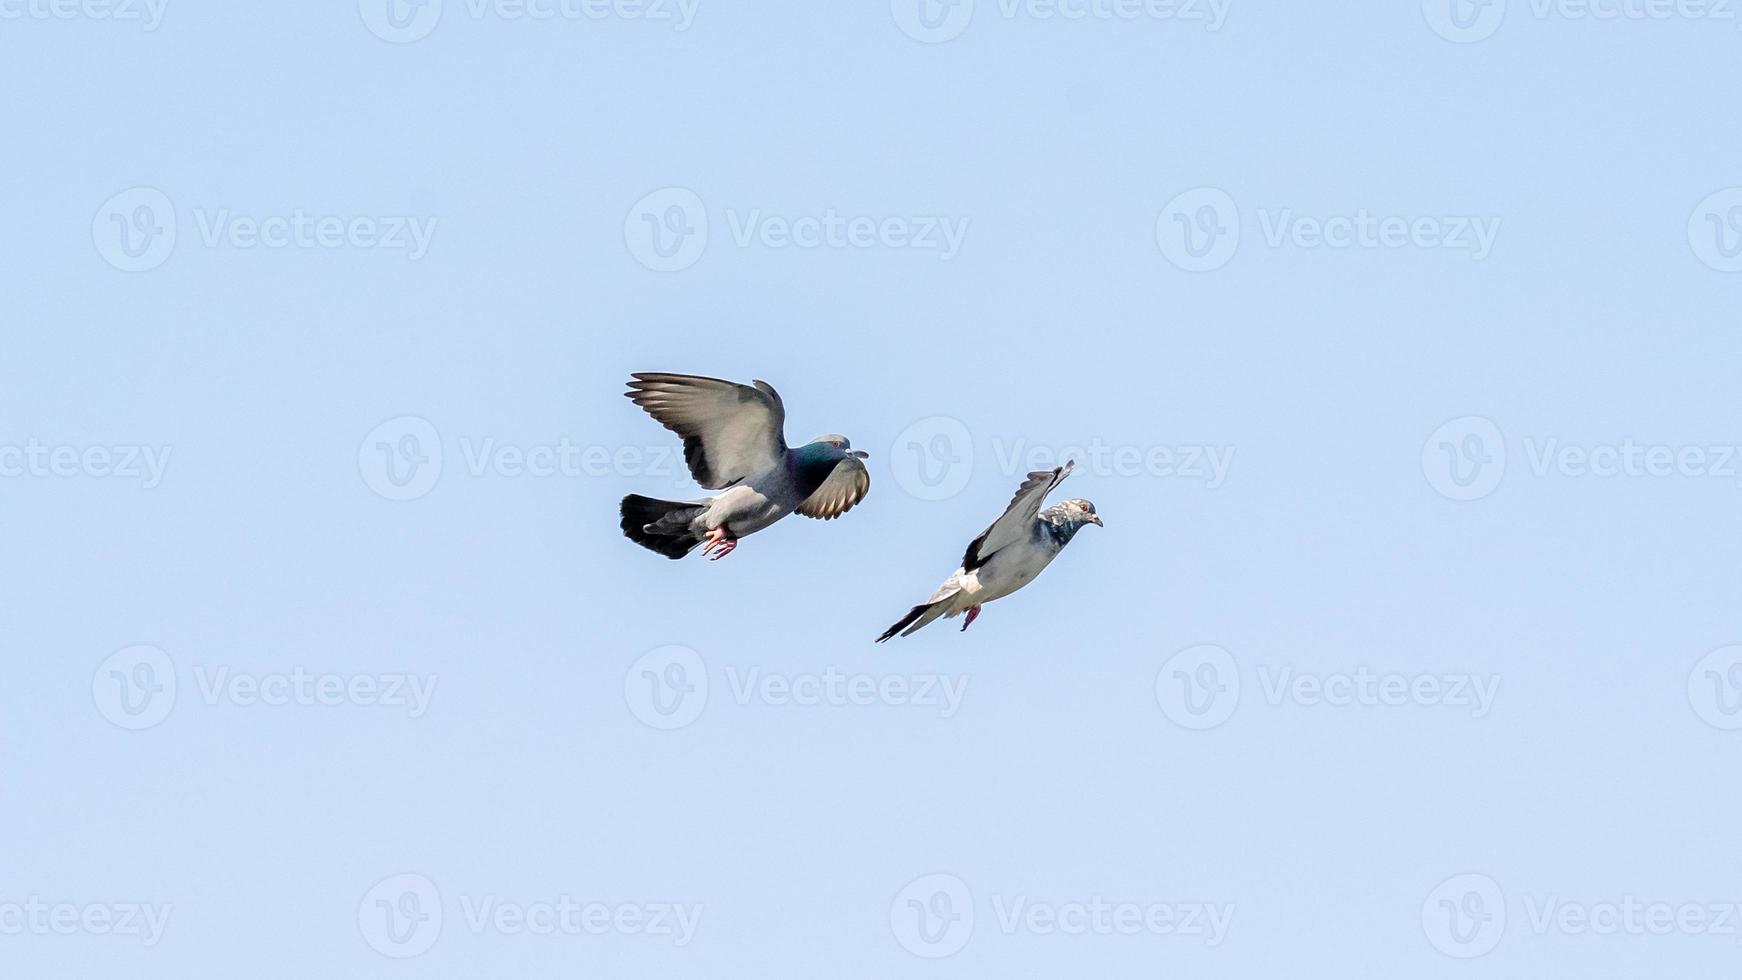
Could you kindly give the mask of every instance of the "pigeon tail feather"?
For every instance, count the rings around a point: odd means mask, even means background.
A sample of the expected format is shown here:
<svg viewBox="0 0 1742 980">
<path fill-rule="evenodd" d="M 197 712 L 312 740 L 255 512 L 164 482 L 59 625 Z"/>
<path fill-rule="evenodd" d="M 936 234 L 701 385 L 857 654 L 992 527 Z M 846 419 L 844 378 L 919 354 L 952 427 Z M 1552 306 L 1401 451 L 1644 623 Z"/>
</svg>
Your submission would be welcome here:
<svg viewBox="0 0 1742 980">
<path fill-rule="evenodd" d="M 672 559 L 681 559 L 701 541 L 689 526 L 706 508 L 701 504 L 660 500 L 630 493 L 621 502 L 621 528 L 626 537 L 646 548 Z"/>
<path fill-rule="evenodd" d="M 900 620 L 888 629 L 874 641 L 881 644 L 899 634 L 903 636 L 909 635 L 945 614 L 949 599 L 947 598 L 916 605 Z"/>
</svg>

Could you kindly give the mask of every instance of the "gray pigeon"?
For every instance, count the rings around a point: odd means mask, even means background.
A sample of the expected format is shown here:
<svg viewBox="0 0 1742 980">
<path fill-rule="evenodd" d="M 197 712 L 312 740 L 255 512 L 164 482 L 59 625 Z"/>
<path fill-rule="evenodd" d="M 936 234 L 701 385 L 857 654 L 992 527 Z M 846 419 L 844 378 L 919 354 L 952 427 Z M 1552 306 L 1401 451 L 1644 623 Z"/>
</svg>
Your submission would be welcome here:
<svg viewBox="0 0 1742 980">
<path fill-rule="evenodd" d="M 942 616 L 950 619 L 966 611 L 963 631 L 978 617 L 983 604 L 1013 593 L 1031 581 L 1056 557 L 1084 525 L 1104 526 L 1091 501 L 1071 498 L 1042 511 L 1043 499 L 1071 473 L 1074 460 L 1061 467 L 1029 473 L 1003 514 L 968 546 L 962 564 L 926 602 L 916 606 L 875 640 L 880 643 L 898 634 L 907 636 Z"/>
<path fill-rule="evenodd" d="M 790 450 L 783 436 L 785 409 L 774 387 L 759 379 L 749 386 L 707 377 L 659 373 L 634 373 L 626 395 L 683 440 L 685 460 L 693 477 L 702 487 L 725 492 L 703 500 L 676 502 L 629 494 L 621 502 L 621 529 L 632 540 L 671 559 L 682 558 L 699 543 L 714 561 L 734 551 L 739 538 L 764 528 L 792 512 L 827 521 L 841 516 L 866 496 L 870 482 L 863 451 L 852 450 L 846 436 L 829 434 Z"/>
</svg>

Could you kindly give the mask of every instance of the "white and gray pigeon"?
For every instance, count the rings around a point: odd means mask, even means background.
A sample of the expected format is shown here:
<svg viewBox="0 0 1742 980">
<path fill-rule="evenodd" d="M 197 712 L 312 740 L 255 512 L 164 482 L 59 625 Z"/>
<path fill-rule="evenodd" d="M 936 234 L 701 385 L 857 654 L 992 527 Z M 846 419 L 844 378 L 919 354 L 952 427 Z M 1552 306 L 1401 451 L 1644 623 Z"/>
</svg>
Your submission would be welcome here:
<svg viewBox="0 0 1742 980">
<path fill-rule="evenodd" d="M 827 521 L 843 515 L 865 497 L 871 481 L 863 461 L 869 454 L 852 449 L 848 438 L 830 433 L 797 448 L 788 448 L 784 436 L 785 408 L 776 390 L 761 379 L 747 385 L 706 377 L 661 373 L 633 373 L 626 396 L 683 439 L 685 459 L 693 478 L 704 488 L 725 492 L 698 501 L 667 501 L 631 494 L 621 500 L 621 529 L 630 540 L 672 559 L 682 558 L 699 543 L 714 561 L 732 552 L 740 538 L 764 528 L 792 512 Z"/>
<path fill-rule="evenodd" d="M 1013 593 L 1034 579 L 1063 549 L 1084 525 L 1104 526 L 1091 501 L 1071 498 L 1042 511 L 1043 499 L 1070 474 L 1075 461 L 1068 461 L 1063 467 L 1029 473 L 1003 514 L 968 546 L 961 565 L 927 601 L 916 606 L 875 640 L 880 643 L 898 635 L 907 636 L 941 617 L 952 618 L 966 611 L 963 631 L 977 618 L 984 604 Z"/>
</svg>

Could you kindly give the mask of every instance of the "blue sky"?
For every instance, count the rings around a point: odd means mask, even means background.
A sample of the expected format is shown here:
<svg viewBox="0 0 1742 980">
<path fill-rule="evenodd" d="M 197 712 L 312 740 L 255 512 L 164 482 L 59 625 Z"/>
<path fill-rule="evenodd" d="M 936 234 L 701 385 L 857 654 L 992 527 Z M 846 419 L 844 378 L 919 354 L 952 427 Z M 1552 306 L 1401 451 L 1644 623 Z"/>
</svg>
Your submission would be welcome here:
<svg viewBox="0 0 1742 980">
<path fill-rule="evenodd" d="M 0 0 L 7 357 L 0 359 L 0 481 L 9 550 L 0 733 L 9 798 L 0 868 L 0 963 L 8 976 L 736 976 L 1271 976 L 1279 963 L 1344 976 L 1716 975 L 1736 962 L 1735 769 L 1742 737 L 1734 363 L 1742 246 L 1742 142 L 1733 123 L 1739 24 L 1728 4 L 1443 0 L 1346 6 L 1048 0 L 852 4 L 455 0 L 266 5 Z M 693 495 L 670 436 L 619 394 L 640 369 L 768 379 L 785 398 L 790 440 L 839 431 L 872 454 L 870 497 L 839 522 L 782 521 L 719 562 L 662 560 L 620 537 L 622 494 Z M 1031 467 L 1078 459 L 1063 494 L 1091 498 L 1102 515 L 1030 589 L 993 604 L 967 634 L 944 622 L 884 647 L 869 641 L 941 581 Z"/>
</svg>

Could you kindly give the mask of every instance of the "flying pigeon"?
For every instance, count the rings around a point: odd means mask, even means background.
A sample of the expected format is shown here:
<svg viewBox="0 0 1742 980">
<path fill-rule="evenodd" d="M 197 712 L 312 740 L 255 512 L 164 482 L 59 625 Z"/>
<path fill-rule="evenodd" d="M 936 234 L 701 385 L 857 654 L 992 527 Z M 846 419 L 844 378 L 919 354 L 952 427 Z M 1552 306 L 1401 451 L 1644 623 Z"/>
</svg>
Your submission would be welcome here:
<svg viewBox="0 0 1742 980">
<path fill-rule="evenodd" d="M 672 559 L 682 558 L 699 543 L 715 561 L 734 551 L 740 538 L 764 528 L 792 512 L 827 521 L 843 515 L 865 497 L 871 481 L 863 461 L 869 454 L 852 449 L 845 435 L 827 434 L 795 449 L 788 448 L 783 435 L 785 408 L 776 390 L 761 379 L 747 385 L 706 377 L 661 373 L 634 373 L 625 395 L 683 440 L 685 460 L 693 477 L 702 487 L 725 492 L 698 501 L 667 501 L 631 494 L 621 500 L 621 529 L 632 541 Z"/>
<path fill-rule="evenodd" d="M 985 603 L 1009 595 L 1033 580 L 1062 550 L 1085 524 L 1104 526 L 1091 501 L 1071 498 L 1042 511 L 1043 499 L 1070 474 L 1075 461 L 1068 461 L 1063 467 L 1029 473 L 1003 514 L 968 546 L 961 565 L 926 602 L 916 606 L 875 640 L 880 643 L 898 634 L 907 636 L 942 616 L 950 619 L 966 611 L 962 631 L 974 622 Z"/>
</svg>

